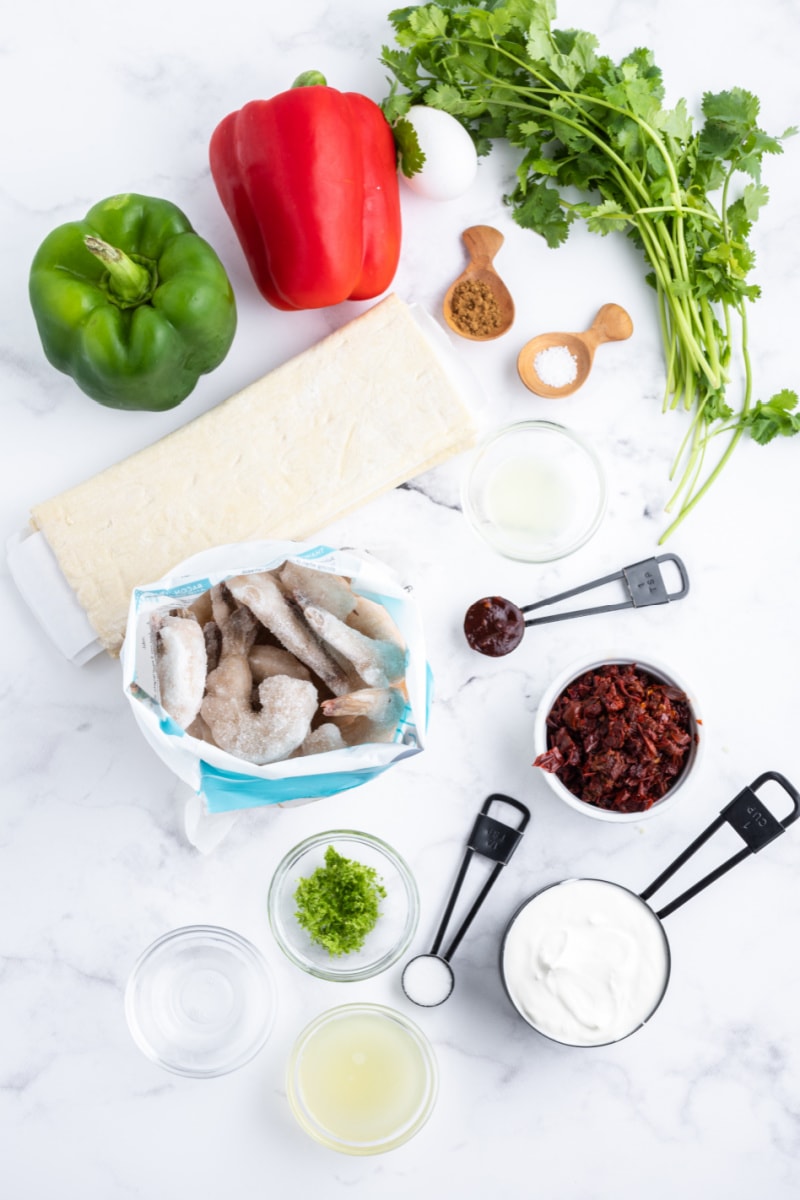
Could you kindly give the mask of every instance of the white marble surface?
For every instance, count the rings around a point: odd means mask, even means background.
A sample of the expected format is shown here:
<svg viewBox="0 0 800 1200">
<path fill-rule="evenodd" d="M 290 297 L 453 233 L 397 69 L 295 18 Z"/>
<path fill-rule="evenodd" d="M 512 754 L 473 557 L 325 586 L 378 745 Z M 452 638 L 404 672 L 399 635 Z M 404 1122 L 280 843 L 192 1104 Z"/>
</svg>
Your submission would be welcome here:
<svg viewBox="0 0 800 1200">
<path fill-rule="evenodd" d="M 513 167 L 498 151 L 464 198 L 436 206 L 404 193 L 405 243 L 394 290 L 437 315 L 444 289 L 462 268 L 461 228 L 494 223 L 508 239 L 497 263 L 518 304 L 515 330 L 492 346 L 456 345 L 489 395 L 487 422 L 555 416 L 593 440 L 612 480 L 608 516 L 595 538 L 576 555 L 546 569 L 507 563 L 476 542 L 458 508 L 459 460 L 388 495 L 323 532 L 329 542 L 364 546 L 407 576 L 422 606 L 436 688 L 428 750 L 364 788 L 297 810 L 249 812 L 213 854 L 201 855 L 185 840 L 182 789 L 139 737 L 111 659 L 73 668 L 46 643 L 2 568 L 2 799 L 0 814 L 0 1190 L 7 1200 L 119 1200 L 233 1196 L 492 1197 L 584 1200 L 718 1196 L 787 1200 L 800 1189 L 799 853 L 795 830 L 668 920 L 674 975 L 658 1017 L 634 1037 L 610 1049 L 570 1050 L 541 1040 L 510 1011 L 496 970 L 499 936 L 514 907 L 539 885 L 579 872 L 641 888 L 757 773 L 772 768 L 800 780 L 797 738 L 798 445 L 741 446 L 719 483 L 670 544 L 688 563 L 693 589 L 685 602 L 641 614 L 613 614 L 531 633 L 513 658 L 494 661 L 470 653 L 459 631 L 466 604 L 492 591 L 525 603 L 654 553 L 670 461 L 683 425 L 660 414 L 662 367 L 654 303 L 633 250 L 619 238 L 596 239 L 578 229 L 558 252 L 514 226 L 501 200 Z M 8 10 L 0 36 L 3 182 L 0 192 L 3 538 L 25 525 L 29 506 L 174 429 L 354 315 L 362 306 L 281 315 L 258 298 L 210 179 L 205 151 L 215 122 L 242 102 L 282 91 L 303 68 L 322 68 L 332 84 L 382 97 L 386 86 L 378 49 L 392 34 L 377 0 L 296 0 L 292 5 L 141 0 L 133 9 L 89 0 L 42 0 Z M 165 196 L 178 203 L 224 258 L 239 299 L 240 325 L 230 356 L 178 409 L 163 415 L 122 413 L 98 407 L 44 361 L 26 296 L 29 260 L 48 230 L 123 189 Z M 457 991 L 441 1010 L 417 1011 L 401 996 L 398 968 L 364 984 L 330 985 L 304 976 L 281 958 L 266 924 L 265 897 L 271 873 L 285 850 L 312 831 L 351 825 L 389 839 L 413 864 L 423 901 L 417 948 L 430 942 L 474 812 L 494 789 L 520 797 L 533 807 L 532 826 L 456 957 Z M 690 678 L 702 702 L 706 748 L 696 782 L 669 816 L 618 828 L 565 809 L 530 769 L 532 716 L 548 680 L 572 659 L 610 649 L 657 654 Z M 433 1040 L 442 1072 L 438 1106 L 413 1142 L 385 1157 L 348 1159 L 318 1147 L 293 1124 L 282 1081 L 289 1047 L 302 1025 L 324 1008 L 353 999 L 386 1002 L 414 1016 Z M 134 958 L 159 933 L 195 921 L 230 926 L 261 947 L 280 984 L 280 1009 L 271 1039 L 255 1061 L 227 1078 L 195 1082 L 165 1073 L 138 1053 L 124 1024 L 123 989 Z M 684 94 L 696 113 L 702 92 L 740 84 L 761 95 L 764 126 L 776 133 L 800 118 L 797 6 L 789 0 L 719 5 L 709 0 L 563 0 L 558 24 L 592 28 L 615 57 L 642 43 L 655 49 L 672 102 Z M 800 142 L 766 166 L 772 197 L 753 235 L 763 296 L 750 315 L 757 395 L 796 385 L 800 263 L 797 217 Z M 531 334 L 550 328 L 583 328 L 606 300 L 625 305 L 636 323 L 632 341 L 600 351 L 590 383 L 558 407 L 529 395 L 515 377 L 515 353 Z"/>
</svg>

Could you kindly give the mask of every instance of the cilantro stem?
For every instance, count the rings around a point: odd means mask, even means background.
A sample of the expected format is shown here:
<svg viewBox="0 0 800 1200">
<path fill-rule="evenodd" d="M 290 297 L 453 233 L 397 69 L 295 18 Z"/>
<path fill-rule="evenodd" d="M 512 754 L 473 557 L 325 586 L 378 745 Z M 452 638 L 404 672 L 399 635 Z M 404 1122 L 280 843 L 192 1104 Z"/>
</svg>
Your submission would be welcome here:
<svg viewBox="0 0 800 1200">
<path fill-rule="evenodd" d="M 726 447 L 709 475 L 700 487 L 693 491 L 688 500 L 684 502 L 678 514 L 659 539 L 659 544 L 663 544 L 694 508 L 711 487 L 729 460 L 744 432 L 745 426 L 741 419 L 749 411 L 752 398 L 752 368 L 748 345 L 748 332 L 747 315 L 744 305 L 740 303 L 738 307 L 742 330 L 741 345 L 745 375 L 744 397 L 739 420 Z M 708 433 L 705 440 L 708 441 Z"/>
<path fill-rule="evenodd" d="M 713 315 L 707 297 L 703 296 L 700 300 L 700 310 L 703 321 L 706 343 L 709 353 L 711 365 L 717 378 L 722 382 L 723 376 L 719 358 L 717 339 L 713 324 Z"/>
<path fill-rule="evenodd" d="M 662 344 L 665 350 L 666 380 L 666 386 L 662 406 L 662 412 L 666 412 L 669 405 L 669 399 L 676 388 L 676 365 L 677 351 L 676 340 L 672 331 L 668 324 L 664 292 L 662 287 L 658 286 L 657 290 L 659 323 L 661 331 Z"/>
<path fill-rule="evenodd" d="M 708 221 L 721 229 L 722 223 L 718 214 L 714 212 L 691 208 L 682 207 L 678 209 L 673 205 L 654 205 L 637 209 L 631 216 L 666 214 L 697 217 Z"/>
<path fill-rule="evenodd" d="M 689 479 L 691 475 L 697 452 L 699 433 L 704 421 L 704 414 L 705 400 L 701 400 L 698 404 L 675 457 L 668 478 L 672 481 L 685 457 L 687 459 L 675 490 L 665 506 L 665 511 L 671 512 L 679 496 L 686 488 Z"/>
</svg>

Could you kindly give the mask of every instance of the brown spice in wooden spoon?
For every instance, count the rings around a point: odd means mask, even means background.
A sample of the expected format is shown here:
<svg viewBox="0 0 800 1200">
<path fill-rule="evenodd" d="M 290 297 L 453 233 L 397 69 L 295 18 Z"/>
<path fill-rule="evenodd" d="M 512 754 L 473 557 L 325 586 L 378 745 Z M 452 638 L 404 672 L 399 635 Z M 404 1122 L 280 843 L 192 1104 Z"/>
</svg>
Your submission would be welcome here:
<svg viewBox="0 0 800 1200">
<path fill-rule="evenodd" d="M 501 313 L 496 296 L 487 283 L 472 279 L 467 279 L 456 285 L 451 296 L 450 310 L 454 322 L 461 331 L 484 337 L 499 329 L 502 323 Z"/>
</svg>

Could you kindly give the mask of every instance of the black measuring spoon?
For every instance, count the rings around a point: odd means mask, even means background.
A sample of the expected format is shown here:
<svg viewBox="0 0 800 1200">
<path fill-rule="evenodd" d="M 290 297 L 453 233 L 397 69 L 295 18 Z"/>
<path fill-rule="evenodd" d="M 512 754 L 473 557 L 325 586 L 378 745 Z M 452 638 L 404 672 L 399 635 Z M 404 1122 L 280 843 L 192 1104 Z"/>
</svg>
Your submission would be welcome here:
<svg viewBox="0 0 800 1200">
<path fill-rule="evenodd" d="M 465 637 L 472 649 L 487 656 L 500 657 L 512 652 L 521 642 L 527 627 L 561 620 L 630 608 L 641 608 L 680 599 L 688 593 L 689 581 L 685 566 L 676 554 L 666 553 L 630 565 L 608 575 L 542 600 L 521 607 L 506 598 L 498 596 L 485 597 L 474 602 L 467 610 L 464 621 Z M 620 602 L 525 619 L 525 614 L 615 581 L 621 581 L 627 592 L 627 599 Z M 680 588 L 674 592 L 668 592 L 659 564 L 668 561 L 674 563 L 680 575 Z"/>
<path fill-rule="evenodd" d="M 504 794 L 494 793 L 487 798 L 474 822 L 456 880 L 446 906 L 444 914 L 430 951 L 410 959 L 402 973 L 402 987 L 409 1000 L 423 1007 L 435 1007 L 449 998 L 455 983 L 455 978 L 450 961 L 503 867 L 507 864 L 516 848 L 530 819 L 530 812 L 524 804 Z M 446 950 L 439 952 L 471 859 L 475 853 L 493 860 L 496 864 Z M 507 825 L 490 815 L 490 808 L 501 803 L 512 807 L 522 815 L 517 827 Z"/>
</svg>

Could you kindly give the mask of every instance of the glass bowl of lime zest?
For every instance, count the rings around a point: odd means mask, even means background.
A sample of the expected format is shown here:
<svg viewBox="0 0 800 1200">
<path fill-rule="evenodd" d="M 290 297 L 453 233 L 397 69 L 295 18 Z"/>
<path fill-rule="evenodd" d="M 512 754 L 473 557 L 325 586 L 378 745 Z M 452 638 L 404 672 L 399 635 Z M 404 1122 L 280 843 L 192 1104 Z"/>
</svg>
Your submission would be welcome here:
<svg viewBox="0 0 800 1200">
<path fill-rule="evenodd" d="M 419 920 L 419 897 L 416 882 L 406 862 L 391 846 L 371 834 L 353 830 L 334 830 L 315 834 L 295 846 L 281 860 L 271 880 L 267 902 L 269 924 L 280 949 L 297 967 L 318 978 L 335 981 L 357 981 L 375 976 L 396 962 L 410 945 Z"/>
</svg>

